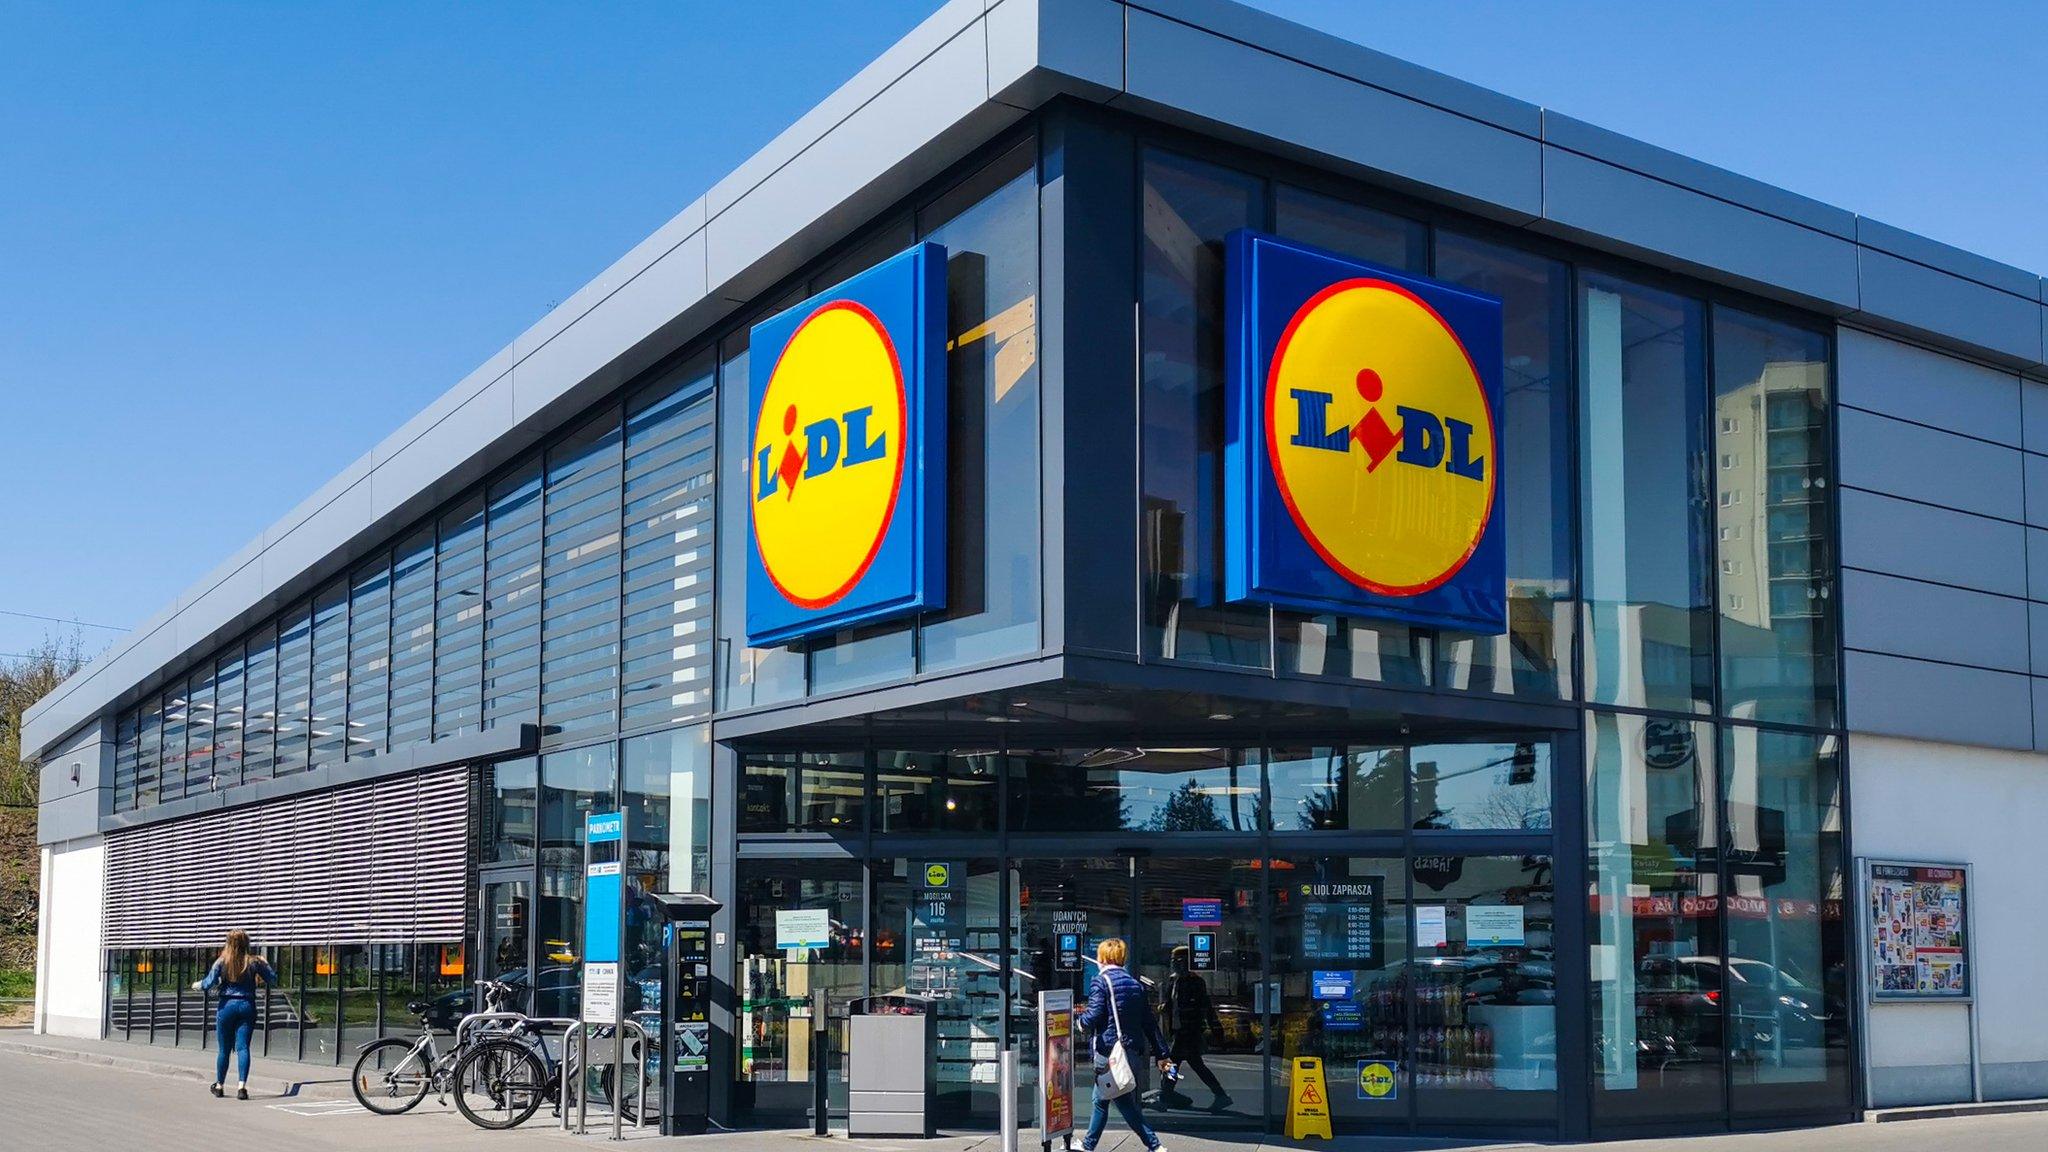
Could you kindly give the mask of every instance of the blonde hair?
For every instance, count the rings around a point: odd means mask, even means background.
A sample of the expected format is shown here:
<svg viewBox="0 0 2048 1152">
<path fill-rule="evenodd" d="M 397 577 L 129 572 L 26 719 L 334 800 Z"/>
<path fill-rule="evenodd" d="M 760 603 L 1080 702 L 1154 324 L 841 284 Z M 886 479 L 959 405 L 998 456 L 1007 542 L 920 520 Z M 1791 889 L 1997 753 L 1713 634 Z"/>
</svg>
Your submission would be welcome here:
<svg viewBox="0 0 2048 1152">
<path fill-rule="evenodd" d="M 229 934 L 217 957 L 225 977 L 230 982 L 240 980 L 251 963 L 260 958 L 253 956 L 249 934 L 244 929 L 234 929 Z"/>
<path fill-rule="evenodd" d="M 1099 941 L 1096 952 L 1098 963 L 1102 965 L 1124 966 L 1128 958 L 1128 946 L 1122 938 L 1110 937 Z"/>
</svg>

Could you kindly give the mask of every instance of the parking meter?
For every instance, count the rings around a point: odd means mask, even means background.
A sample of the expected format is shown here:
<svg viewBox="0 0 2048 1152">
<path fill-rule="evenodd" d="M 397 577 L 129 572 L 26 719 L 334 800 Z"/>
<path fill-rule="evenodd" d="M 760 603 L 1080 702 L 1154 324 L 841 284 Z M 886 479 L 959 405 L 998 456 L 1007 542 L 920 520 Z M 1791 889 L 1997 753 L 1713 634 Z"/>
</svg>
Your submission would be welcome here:
<svg viewBox="0 0 2048 1152">
<path fill-rule="evenodd" d="M 665 954 L 661 1009 L 662 1131 L 664 1135 L 700 1134 L 708 1129 L 710 1090 L 711 919 L 723 906 L 708 896 L 692 893 L 653 895 L 667 921 L 664 932 Z"/>
</svg>

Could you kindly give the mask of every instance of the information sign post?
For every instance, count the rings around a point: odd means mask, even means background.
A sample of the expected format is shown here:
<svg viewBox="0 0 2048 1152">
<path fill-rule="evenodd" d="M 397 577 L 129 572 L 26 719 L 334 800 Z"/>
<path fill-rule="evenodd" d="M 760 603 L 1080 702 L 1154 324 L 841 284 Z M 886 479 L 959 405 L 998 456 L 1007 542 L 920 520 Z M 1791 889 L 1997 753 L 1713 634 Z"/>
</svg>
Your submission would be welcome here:
<svg viewBox="0 0 2048 1152">
<path fill-rule="evenodd" d="M 618 812 L 585 815 L 583 981 L 580 1018 L 585 1025 L 609 1026 L 612 1034 L 612 1139 L 621 1139 L 624 1097 L 628 1094 L 625 1031 L 621 1024 L 623 930 L 625 922 L 623 866 L 627 849 L 624 817 Z M 644 1070 L 644 1064 L 636 1059 L 632 1071 L 639 1076 Z"/>
<path fill-rule="evenodd" d="M 1075 1033 L 1073 1017 L 1074 994 L 1071 989 L 1040 991 L 1038 1018 L 1039 1089 L 1038 1114 L 1042 1150 L 1049 1152 L 1055 1137 L 1061 1138 L 1063 1147 L 1070 1147 L 1075 1118 Z"/>
<path fill-rule="evenodd" d="M 1970 865 L 1961 863 L 1864 859 L 1858 861 L 1856 918 L 1860 974 L 1857 997 L 1865 1036 L 1870 1035 L 1872 1014 L 1878 1005 L 1902 1002 L 1952 1003 L 1964 1006 L 1968 1029 L 1972 1099 L 1983 1102 L 1980 1031 L 1974 992 L 1979 978 L 1973 944 L 1974 931 Z M 1869 1043 L 1862 1045 L 1866 1108 L 1872 1071 Z"/>
</svg>

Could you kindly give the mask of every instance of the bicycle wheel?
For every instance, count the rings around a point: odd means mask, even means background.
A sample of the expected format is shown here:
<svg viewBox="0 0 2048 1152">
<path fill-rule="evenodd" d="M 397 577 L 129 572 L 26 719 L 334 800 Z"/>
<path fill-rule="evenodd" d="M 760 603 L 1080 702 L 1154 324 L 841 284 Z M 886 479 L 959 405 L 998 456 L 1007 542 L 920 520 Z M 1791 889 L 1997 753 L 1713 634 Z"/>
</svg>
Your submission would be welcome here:
<svg viewBox="0 0 2048 1152">
<path fill-rule="evenodd" d="M 625 1123 L 637 1125 L 639 1121 L 643 1085 L 641 1078 L 627 1074 L 623 1095 L 615 1095 L 613 1088 L 618 1070 L 610 1065 L 596 1070 L 596 1082 L 590 1094 L 592 1101 L 600 1101 L 609 1106 L 615 1105 L 620 1112 Z"/>
<path fill-rule="evenodd" d="M 549 1093 L 548 1075 L 534 1052 L 523 1043 L 505 1038 L 482 1041 L 461 1057 L 453 1072 L 456 1104 L 463 1116 L 479 1127 L 496 1130 L 513 1128 L 532 1117 Z"/>
<path fill-rule="evenodd" d="M 432 1070 L 425 1051 L 415 1042 L 392 1036 L 364 1046 L 354 1067 L 351 1086 L 355 1098 L 366 1109 L 380 1115 L 399 1115 L 416 1106 L 426 1095 L 432 1085 Z"/>
</svg>

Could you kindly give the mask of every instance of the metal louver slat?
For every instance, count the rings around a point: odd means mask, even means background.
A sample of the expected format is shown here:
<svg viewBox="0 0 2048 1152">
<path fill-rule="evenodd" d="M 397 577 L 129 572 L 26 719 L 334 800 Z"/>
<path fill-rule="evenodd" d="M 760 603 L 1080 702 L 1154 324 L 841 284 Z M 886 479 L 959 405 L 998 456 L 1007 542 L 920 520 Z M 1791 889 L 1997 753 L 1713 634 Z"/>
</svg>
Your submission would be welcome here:
<svg viewBox="0 0 2048 1152">
<path fill-rule="evenodd" d="M 107 948 L 215 946 L 232 928 L 246 928 L 260 946 L 453 941 L 463 934 L 467 871 L 468 768 L 461 766 L 401 777 L 387 778 L 108 834 L 104 938 Z"/>
</svg>

